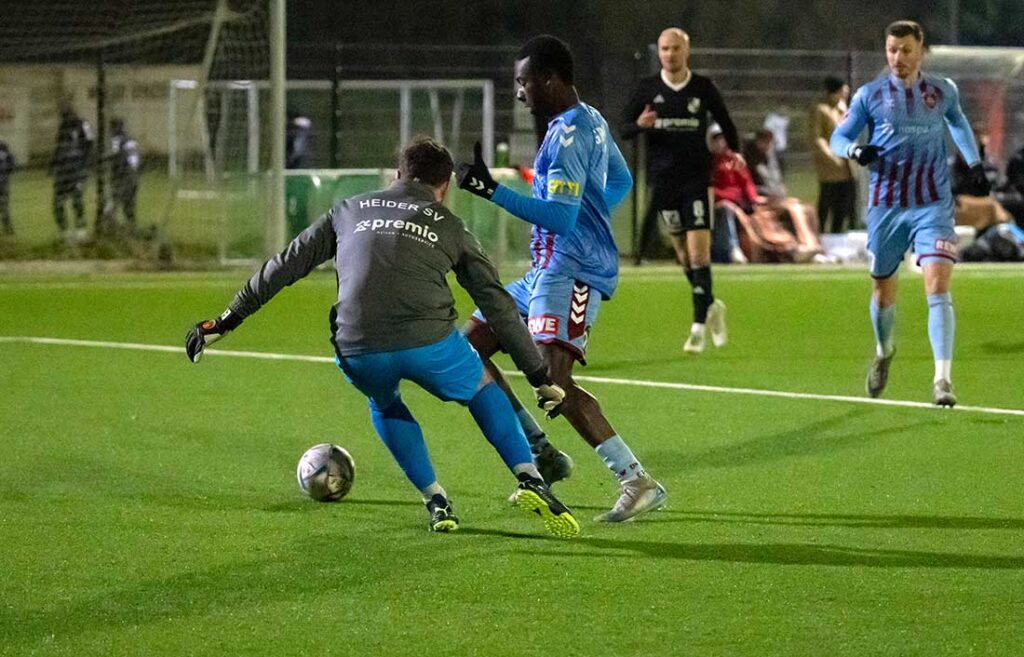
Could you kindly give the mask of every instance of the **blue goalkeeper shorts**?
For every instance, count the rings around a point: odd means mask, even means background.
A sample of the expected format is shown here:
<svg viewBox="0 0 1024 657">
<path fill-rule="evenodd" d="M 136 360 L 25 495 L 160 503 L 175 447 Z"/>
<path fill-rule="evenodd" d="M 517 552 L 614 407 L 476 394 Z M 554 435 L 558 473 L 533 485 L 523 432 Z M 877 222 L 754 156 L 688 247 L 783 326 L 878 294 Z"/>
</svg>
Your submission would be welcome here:
<svg viewBox="0 0 1024 657">
<path fill-rule="evenodd" d="M 399 397 L 399 382 L 404 379 L 415 383 L 439 399 L 467 404 L 479 389 L 484 366 L 478 354 L 459 331 L 454 330 L 445 338 L 430 345 L 402 350 L 336 357 L 337 364 L 350 382 L 381 409 L 388 408 Z"/>
<path fill-rule="evenodd" d="M 953 202 L 949 200 L 918 208 L 891 208 L 876 206 L 870 207 L 867 214 L 868 232 L 868 249 L 870 256 L 870 271 L 874 278 L 885 279 L 896 273 L 907 250 L 913 248 L 919 266 L 937 261 L 957 262 L 958 256 L 958 240 L 954 227 Z"/>
<path fill-rule="evenodd" d="M 585 353 L 589 332 L 596 319 L 602 298 L 600 293 L 586 284 L 571 277 L 545 269 L 533 268 L 523 277 L 507 285 L 506 289 L 513 298 L 521 315 L 527 321 L 528 329 L 536 343 L 548 344 L 555 343 L 565 347 L 581 364 L 586 365 Z M 479 309 L 473 315 L 473 320 L 486 323 L 485 319 Z"/>
</svg>

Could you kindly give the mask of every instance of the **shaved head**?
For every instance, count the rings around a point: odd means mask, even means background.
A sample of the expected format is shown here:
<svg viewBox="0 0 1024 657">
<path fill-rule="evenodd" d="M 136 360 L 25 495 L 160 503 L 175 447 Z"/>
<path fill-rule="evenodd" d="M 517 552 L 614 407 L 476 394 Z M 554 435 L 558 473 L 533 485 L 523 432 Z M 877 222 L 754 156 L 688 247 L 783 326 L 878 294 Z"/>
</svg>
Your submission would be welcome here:
<svg viewBox="0 0 1024 657">
<path fill-rule="evenodd" d="M 659 58 L 663 71 L 671 77 L 681 75 L 685 77 L 689 70 L 688 62 L 690 53 L 690 39 L 688 34 L 680 28 L 672 27 L 664 30 L 660 35 L 657 42 Z"/>
<path fill-rule="evenodd" d="M 659 42 L 665 38 L 677 39 L 689 43 L 690 39 L 689 35 L 682 29 L 675 27 L 671 27 L 664 30 L 659 37 Z"/>
</svg>

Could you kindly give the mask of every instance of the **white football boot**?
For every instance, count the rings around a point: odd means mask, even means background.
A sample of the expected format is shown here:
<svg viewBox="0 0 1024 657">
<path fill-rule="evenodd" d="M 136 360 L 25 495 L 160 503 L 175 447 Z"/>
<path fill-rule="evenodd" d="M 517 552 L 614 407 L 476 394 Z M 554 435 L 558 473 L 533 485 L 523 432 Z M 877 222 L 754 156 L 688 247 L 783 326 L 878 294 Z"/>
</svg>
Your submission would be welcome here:
<svg viewBox="0 0 1024 657">
<path fill-rule="evenodd" d="M 621 484 L 621 494 L 612 509 L 595 517 L 594 522 L 622 522 L 627 521 L 645 512 L 658 509 L 664 506 L 667 496 L 665 488 L 646 472 L 638 477 Z"/>
<path fill-rule="evenodd" d="M 707 325 L 710 331 L 712 343 L 716 348 L 724 346 L 728 341 L 728 336 L 726 324 L 726 306 L 720 299 L 716 299 L 708 308 L 707 319 Z"/>
<path fill-rule="evenodd" d="M 700 354 L 704 351 L 706 340 L 706 325 L 702 324 L 694 324 L 691 328 L 690 334 L 683 346 L 684 353 Z"/>
</svg>

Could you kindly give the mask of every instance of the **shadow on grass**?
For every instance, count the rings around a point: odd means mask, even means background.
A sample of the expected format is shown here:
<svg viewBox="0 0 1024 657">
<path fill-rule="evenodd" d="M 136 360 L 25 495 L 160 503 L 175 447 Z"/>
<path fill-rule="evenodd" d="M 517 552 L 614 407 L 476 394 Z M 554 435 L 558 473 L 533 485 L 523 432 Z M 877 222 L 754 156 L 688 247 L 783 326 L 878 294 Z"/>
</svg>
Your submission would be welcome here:
<svg viewBox="0 0 1024 657">
<path fill-rule="evenodd" d="M 981 349 L 988 353 L 1002 355 L 1014 353 L 1024 353 L 1024 340 L 1017 342 L 987 342 L 982 344 Z"/>
<path fill-rule="evenodd" d="M 777 526 L 818 526 L 860 528 L 985 530 L 1024 530 L 1024 519 L 1014 518 L 940 516 L 916 515 L 809 514 L 779 513 L 755 513 L 703 510 L 684 510 L 664 509 L 637 521 L 644 523 L 710 523 Z M 573 509 L 600 510 L 604 507 L 575 505 Z"/>
<path fill-rule="evenodd" d="M 925 420 L 868 430 L 855 426 L 866 416 L 873 414 L 875 410 L 858 408 L 849 410 L 839 415 L 816 420 L 801 426 L 763 435 L 741 442 L 733 442 L 711 448 L 694 454 L 676 452 L 666 452 L 659 455 L 659 459 L 650 459 L 662 467 L 682 471 L 710 468 L 730 468 L 751 465 L 856 447 L 875 439 L 895 435 L 915 433 L 926 427 L 943 425 L 939 419 Z"/>
<path fill-rule="evenodd" d="M 237 561 L 205 569 L 191 569 L 188 563 L 182 563 L 182 571 L 171 576 L 123 581 L 122 586 L 33 609 L 15 609 L 9 606 L 0 611 L 0 627 L 6 647 L 38 647 L 39 642 L 58 640 L 64 643 L 81 633 L 162 623 L 176 619 L 215 616 L 255 603 L 269 605 L 287 601 L 308 601 L 336 589 L 351 595 L 367 595 L 395 577 L 394 565 L 422 548 L 422 544 L 410 545 L 406 553 L 396 549 L 394 558 L 358 561 L 338 557 L 342 533 L 307 537 L 264 559 Z M 564 541 L 546 535 L 480 528 L 467 528 L 443 540 L 452 546 L 482 536 L 512 539 L 507 548 L 524 539 L 531 545 L 528 555 L 564 558 L 635 559 L 639 557 L 663 560 L 749 564 L 884 568 L 1024 570 L 1024 557 L 858 548 L 827 544 L 783 543 L 690 543 L 587 537 Z M 443 577 L 450 567 L 449 559 L 415 559 L 413 566 L 421 578 Z"/>
<path fill-rule="evenodd" d="M 638 555 L 659 559 L 801 566 L 828 566 L 882 568 L 972 569 L 997 570 L 1024 570 L 1024 556 L 999 556 L 919 551 L 858 548 L 824 544 L 820 545 L 798 543 L 700 544 L 659 542 L 584 537 L 576 541 L 590 549 L 578 550 L 538 550 L 533 553 L 566 557 L 634 558 Z"/>
<path fill-rule="evenodd" d="M 262 507 L 262 511 L 292 513 L 303 513 L 317 510 L 324 507 L 345 506 L 400 506 L 423 507 L 422 503 L 410 500 L 394 500 L 347 498 L 337 502 L 323 503 L 318 503 L 307 498 L 302 497 L 289 501 L 285 501 Z"/>
</svg>

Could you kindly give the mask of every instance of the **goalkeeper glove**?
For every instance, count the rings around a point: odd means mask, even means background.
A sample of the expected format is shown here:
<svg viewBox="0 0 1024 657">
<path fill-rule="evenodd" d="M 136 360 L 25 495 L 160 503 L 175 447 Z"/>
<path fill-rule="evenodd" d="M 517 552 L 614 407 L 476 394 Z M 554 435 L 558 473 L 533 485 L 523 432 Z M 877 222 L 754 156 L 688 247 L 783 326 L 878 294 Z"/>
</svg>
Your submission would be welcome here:
<svg viewBox="0 0 1024 657">
<path fill-rule="evenodd" d="M 991 186 L 982 163 L 978 163 L 970 168 L 968 182 L 968 194 L 973 196 L 982 197 L 987 197 L 991 192 Z"/>
<path fill-rule="evenodd" d="M 564 402 L 566 394 L 562 388 L 553 382 L 548 382 L 534 388 L 536 396 L 538 408 L 544 411 L 546 416 L 550 419 L 557 417 L 561 412 L 561 408 Z"/>
<path fill-rule="evenodd" d="M 185 346 L 186 354 L 193 363 L 198 363 L 206 346 L 214 343 L 239 326 L 242 322 L 242 317 L 228 308 L 220 317 L 198 323 L 188 330 L 186 335 Z"/>
<path fill-rule="evenodd" d="M 881 153 L 878 147 L 871 144 L 861 145 L 854 146 L 849 152 L 850 157 L 856 161 L 860 165 L 865 166 L 877 160 Z"/>
<path fill-rule="evenodd" d="M 472 164 L 464 162 L 460 163 L 458 168 L 457 181 L 459 187 L 485 199 L 490 200 L 496 189 L 497 183 L 492 177 L 489 170 L 482 157 L 482 147 L 480 142 L 476 142 L 474 146 L 474 160 Z"/>
<path fill-rule="evenodd" d="M 524 372 L 528 381 L 534 390 L 538 407 L 543 410 L 549 419 L 553 419 L 559 415 L 566 395 L 565 391 L 551 380 L 547 366 L 543 366 L 537 370 L 530 372 Z"/>
</svg>

